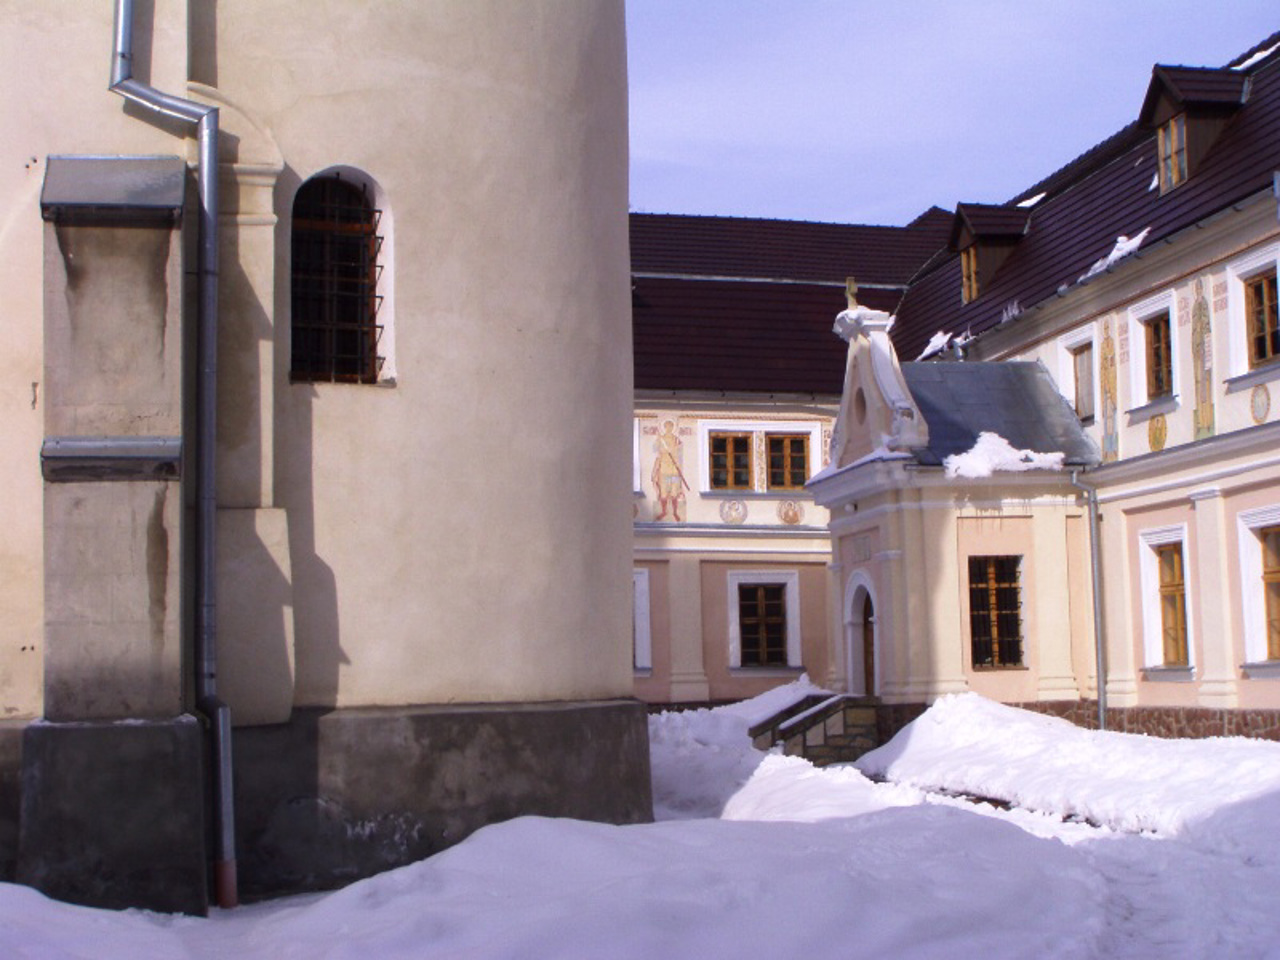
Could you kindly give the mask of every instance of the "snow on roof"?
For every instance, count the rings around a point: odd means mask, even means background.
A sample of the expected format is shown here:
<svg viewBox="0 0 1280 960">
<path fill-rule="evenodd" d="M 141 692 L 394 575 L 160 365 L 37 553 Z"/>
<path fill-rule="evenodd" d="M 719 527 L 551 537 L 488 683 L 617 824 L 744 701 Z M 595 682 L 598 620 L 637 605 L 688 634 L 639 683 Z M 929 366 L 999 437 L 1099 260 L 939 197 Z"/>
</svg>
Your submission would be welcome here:
<svg viewBox="0 0 1280 960">
<path fill-rule="evenodd" d="M 1026 449 L 1017 450 L 1004 437 L 992 432 L 981 432 L 974 446 L 967 452 L 946 457 L 943 462 L 947 478 L 986 478 L 997 472 L 1019 472 L 1036 469 L 1062 470 L 1065 455 L 1061 452 L 1041 453 Z"/>
<path fill-rule="evenodd" d="M 1082 282 L 1109 269 L 1113 264 L 1136 251 L 1145 239 L 1151 228 L 1146 226 L 1141 232 L 1131 239 L 1124 235 L 1117 237 L 1115 244 L 1107 256 L 1095 262 L 1085 274 L 1081 276 L 1078 282 Z"/>
</svg>

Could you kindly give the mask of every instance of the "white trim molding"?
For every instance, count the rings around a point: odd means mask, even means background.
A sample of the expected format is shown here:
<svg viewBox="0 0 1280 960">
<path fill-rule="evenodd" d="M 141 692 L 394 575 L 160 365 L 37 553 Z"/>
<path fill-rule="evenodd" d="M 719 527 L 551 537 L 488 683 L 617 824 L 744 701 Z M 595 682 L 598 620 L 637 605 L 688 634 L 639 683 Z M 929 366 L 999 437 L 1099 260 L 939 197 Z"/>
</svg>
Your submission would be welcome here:
<svg viewBox="0 0 1280 960">
<path fill-rule="evenodd" d="M 741 631 L 738 587 L 742 584 L 779 584 L 784 586 L 784 597 L 786 621 L 786 655 L 788 667 L 798 667 L 802 665 L 800 621 L 799 570 L 749 570 L 729 571 L 727 575 L 728 642 L 729 667 L 742 669 L 741 656 Z"/>
<path fill-rule="evenodd" d="M 1237 378 L 1250 373 L 1248 337 L 1248 328 L 1244 282 L 1256 275 L 1270 269 L 1275 270 L 1280 259 L 1280 243 L 1272 243 L 1235 259 L 1226 265 L 1227 289 L 1227 362 L 1226 378 Z M 1280 376 L 1280 365 L 1273 365 L 1276 376 Z"/>
<path fill-rule="evenodd" d="M 649 569 L 645 568 L 633 568 L 633 668 L 639 671 L 652 670 L 651 614 Z"/>
<path fill-rule="evenodd" d="M 1181 349 L 1176 299 L 1171 288 L 1131 305 L 1127 311 L 1130 383 L 1129 412 L 1138 412 L 1153 404 L 1161 404 L 1161 409 L 1152 412 L 1168 412 L 1163 405 L 1168 404 L 1170 408 L 1176 408 L 1180 390 L 1180 375 Z M 1168 396 L 1152 398 L 1147 394 L 1146 321 L 1163 312 L 1168 312 L 1171 374 L 1171 388 Z"/>
<path fill-rule="evenodd" d="M 758 435 L 767 434 L 805 434 L 809 437 L 806 480 L 813 477 L 823 458 L 822 430 L 825 422 L 817 420 L 762 420 L 708 419 L 698 421 L 698 474 L 699 492 L 704 495 L 725 493 L 738 494 L 746 492 L 765 493 L 777 496 L 804 494 L 801 490 L 769 490 L 767 484 L 767 463 L 757 463 L 757 452 L 763 441 Z M 752 486 L 747 490 L 712 490 L 710 483 L 710 436 L 711 432 L 748 433 L 752 434 L 753 464 Z"/>
<path fill-rule="evenodd" d="M 1259 531 L 1263 528 L 1280 524 L 1280 504 L 1240 511 L 1237 515 L 1237 527 L 1240 570 L 1242 624 L 1244 633 L 1245 659 L 1248 664 L 1260 665 L 1268 663 L 1266 615 L 1262 576 L 1262 550 Z"/>
<path fill-rule="evenodd" d="M 1170 668 L 1174 671 L 1182 670 L 1189 678 L 1195 670 L 1193 593 L 1190 582 L 1188 530 L 1186 523 L 1144 529 L 1138 532 L 1140 544 L 1139 561 L 1142 619 L 1143 666 L 1146 671 L 1157 671 Z M 1160 606 L 1160 585 L 1156 554 L 1156 547 L 1179 542 L 1183 555 L 1184 603 L 1188 662 L 1186 666 L 1165 664 Z"/>
</svg>

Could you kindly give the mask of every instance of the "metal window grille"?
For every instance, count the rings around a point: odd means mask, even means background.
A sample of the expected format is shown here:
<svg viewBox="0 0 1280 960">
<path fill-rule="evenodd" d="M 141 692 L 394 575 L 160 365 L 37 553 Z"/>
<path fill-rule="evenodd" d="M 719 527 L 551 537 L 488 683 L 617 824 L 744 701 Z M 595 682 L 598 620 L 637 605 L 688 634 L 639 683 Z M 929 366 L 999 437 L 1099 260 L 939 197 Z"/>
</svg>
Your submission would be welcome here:
<svg viewBox="0 0 1280 960">
<path fill-rule="evenodd" d="M 739 625 L 741 645 L 741 665 L 746 666 L 787 666 L 786 645 L 786 623 L 785 584 L 739 584 Z"/>
<path fill-rule="evenodd" d="M 808 478 L 808 436 L 803 434 L 794 435 L 772 434 L 767 436 L 768 462 L 769 466 L 768 485 L 770 489 L 797 489 L 803 487 Z"/>
<path fill-rule="evenodd" d="M 378 234 L 380 213 L 369 200 L 365 189 L 335 175 L 308 180 L 299 190 L 294 201 L 292 231 L 292 318 L 291 379 L 302 381 L 376 383 L 381 366 L 378 348 L 382 328 L 377 319 L 382 298 L 376 293 L 380 271 L 378 260 L 382 239 Z"/>
<path fill-rule="evenodd" d="M 1022 665 L 1021 610 L 1019 571 L 1021 556 L 971 556 L 969 562 L 971 648 L 973 667 L 1007 667 Z"/>
</svg>

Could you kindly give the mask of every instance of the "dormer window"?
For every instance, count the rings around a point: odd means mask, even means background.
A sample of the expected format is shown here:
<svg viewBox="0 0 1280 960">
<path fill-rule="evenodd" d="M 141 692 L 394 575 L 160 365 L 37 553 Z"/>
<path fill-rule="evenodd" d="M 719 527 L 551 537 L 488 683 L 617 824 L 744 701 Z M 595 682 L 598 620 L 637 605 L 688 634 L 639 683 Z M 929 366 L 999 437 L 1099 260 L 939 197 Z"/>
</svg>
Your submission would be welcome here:
<svg viewBox="0 0 1280 960">
<path fill-rule="evenodd" d="M 950 249 L 959 252 L 962 276 L 962 303 L 966 304 L 978 298 L 1004 262 L 1012 253 L 1018 241 L 1027 232 L 1031 210 L 1014 206 L 971 204 L 957 205 L 950 241 Z"/>
<path fill-rule="evenodd" d="M 1138 119 L 1141 125 L 1156 133 L 1159 190 L 1164 194 L 1194 176 L 1220 134 L 1243 104 L 1247 89 L 1247 74 L 1241 70 L 1158 65 L 1153 68 L 1152 78 Z"/>
<path fill-rule="evenodd" d="M 961 251 L 962 279 L 962 303 L 967 303 L 977 298 L 979 294 L 979 273 L 977 248 L 975 244 Z"/>
<path fill-rule="evenodd" d="M 1186 118 L 1185 113 L 1179 113 L 1159 128 L 1158 140 L 1159 168 L 1159 181 L 1161 193 L 1166 192 L 1183 182 L 1187 177 Z"/>
</svg>

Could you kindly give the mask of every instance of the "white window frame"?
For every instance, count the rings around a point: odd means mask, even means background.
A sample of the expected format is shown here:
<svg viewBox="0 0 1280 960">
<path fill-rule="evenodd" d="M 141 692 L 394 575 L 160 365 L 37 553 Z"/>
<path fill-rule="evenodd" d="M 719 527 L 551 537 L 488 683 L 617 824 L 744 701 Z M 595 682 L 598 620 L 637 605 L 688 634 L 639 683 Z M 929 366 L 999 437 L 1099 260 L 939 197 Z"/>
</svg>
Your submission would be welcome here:
<svg viewBox="0 0 1280 960">
<path fill-rule="evenodd" d="M 633 668 L 638 671 L 647 671 L 652 669 L 652 649 L 649 569 L 645 568 L 633 568 L 633 635 L 634 639 Z"/>
<path fill-rule="evenodd" d="M 1144 667 L 1149 670 L 1168 670 L 1175 673 L 1184 673 L 1189 680 L 1196 668 L 1194 627 L 1193 592 L 1191 588 L 1191 565 L 1189 555 L 1188 526 L 1184 523 L 1146 529 L 1138 532 L 1140 544 L 1139 566 L 1142 614 Z M 1164 664 L 1163 629 L 1160 606 L 1160 583 L 1156 547 L 1180 542 L 1183 554 L 1184 600 L 1188 661 L 1186 666 Z"/>
<path fill-rule="evenodd" d="M 1129 367 L 1131 408 L 1128 412 L 1132 414 L 1151 406 L 1150 413 L 1164 412 L 1178 407 L 1181 390 L 1181 344 L 1178 332 L 1179 322 L 1174 291 L 1170 288 L 1135 304 L 1127 310 L 1130 357 Z M 1147 392 L 1147 332 L 1145 328 L 1146 322 L 1164 311 L 1169 315 L 1170 337 L 1171 392 L 1166 396 L 1150 397 Z"/>
<path fill-rule="evenodd" d="M 1267 637 L 1265 603 L 1262 581 L 1262 549 L 1258 531 L 1265 527 L 1280 525 L 1280 504 L 1241 511 L 1237 516 L 1237 526 L 1240 572 L 1242 621 L 1246 663 L 1270 663 L 1267 659 Z"/>
<path fill-rule="evenodd" d="M 744 493 L 769 493 L 784 499 L 794 499 L 799 490 L 792 489 L 769 491 L 767 487 L 767 471 L 762 471 L 756 455 L 758 451 L 758 434 L 806 434 L 809 438 L 809 451 L 806 479 L 811 479 L 815 473 L 816 462 L 821 460 L 823 422 L 814 420 L 787 421 L 703 420 L 698 422 L 699 457 L 698 472 L 699 492 L 703 494 L 721 494 L 740 495 Z M 712 489 L 710 481 L 711 446 L 709 437 L 713 433 L 751 433 L 752 465 L 751 487 L 744 489 Z"/>
<path fill-rule="evenodd" d="M 641 422 L 639 418 L 633 418 L 633 494 L 638 495 L 642 493 L 641 437 Z"/>
<path fill-rule="evenodd" d="M 1247 300 L 1245 290 L 1245 282 L 1262 273 L 1277 269 L 1280 264 L 1280 243 L 1274 243 L 1229 262 L 1226 268 L 1227 282 L 1227 378 L 1253 376 L 1249 379 L 1266 380 L 1280 378 L 1280 363 L 1270 364 L 1254 369 L 1250 368 L 1248 323 L 1246 318 Z"/>
<path fill-rule="evenodd" d="M 742 668 L 741 655 L 741 631 L 738 587 L 744 584 L 782 584 L 784 588 L 784 600 L 786 607 L 786 651 L 787 667 L 798 667 L 802 665 L 800 623 L 799 571 L 793 570 L 766 570 L 732 571 L 728 573 L 729 664 L 731 668 Z M 767 671 L 770 667 L 752 667 L 743 669 Z"/>
<path fill-rule="evenodd" d="M 1094 421 L 1099 420 L 1100 399 L 1098 390 L 1099 378 L 1099 351 L 1096 339 L 1096 324 L 1091 323 L 1079 329 L 1063 335 L 1058 342 L 1058 358 L 1060 375 L 1058 379 L 1060 392 L 1074 411 L 1077 391 L 1074 358 L 1075 352 L 1086 346 L 1091 347 L 1093 383 Z"/>
</svg>

